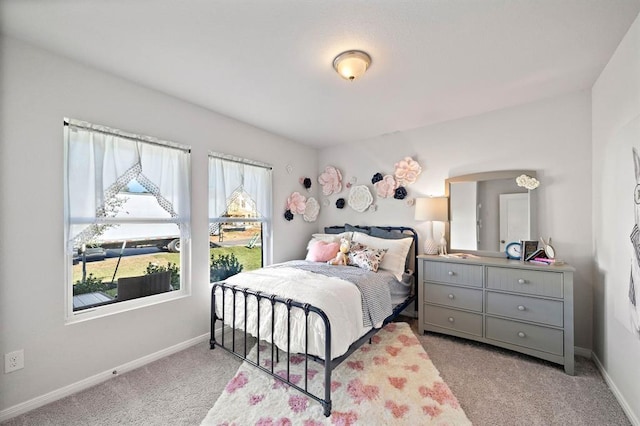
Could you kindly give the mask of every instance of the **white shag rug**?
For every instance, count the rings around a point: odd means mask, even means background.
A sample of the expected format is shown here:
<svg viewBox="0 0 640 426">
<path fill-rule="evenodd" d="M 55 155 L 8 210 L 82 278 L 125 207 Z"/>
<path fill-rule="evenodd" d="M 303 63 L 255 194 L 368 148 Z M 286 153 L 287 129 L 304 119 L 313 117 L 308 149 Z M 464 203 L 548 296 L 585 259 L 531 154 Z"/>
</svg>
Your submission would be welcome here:
<svg viewBox="0 0 640 426">
<path fill-rule="evenodd" d="M 407 323 L 391 323 L 374 336 L 371 344 L 365 344 L 333 371 L 332 378 L 332 412 L 330 417 L 324 417 L 321 404 L 244 362 L 203 421 L 202 425 L 238 426 L 243 425 L 275 426 L 298 425 L 310 426 L 333 425 L 467 425 L 471 423 L 447 385 L 442 378 Z M 322 365 L 309 361 L 308 387 L 314 395 L 324 396 Z M 304 356 L 292 356 L 290 363 L 290 381 L 303 388 Z M 261 365 L 271 366 L 271 347 L 263 343 L 259 345 Z M 286 356 L 281 354 L 279 363 L 275 364 L 274 371 L 286 377 Z M 254 346 L 249 359 L 256 360 Z"/>
</svg>

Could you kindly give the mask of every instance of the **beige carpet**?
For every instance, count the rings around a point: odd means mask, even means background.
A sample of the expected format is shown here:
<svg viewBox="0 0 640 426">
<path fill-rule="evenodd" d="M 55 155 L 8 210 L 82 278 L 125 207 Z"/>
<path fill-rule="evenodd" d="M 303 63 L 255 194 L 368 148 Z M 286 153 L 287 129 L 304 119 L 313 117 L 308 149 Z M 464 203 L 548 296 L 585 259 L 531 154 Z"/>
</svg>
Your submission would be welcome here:
<svg viewBox="0 0 640 426">
<path fill-rule="evenodd" d="M 388 325 L 374 336 L 371 344 L 365 344 L 333 371 L 331 383 L 333 409 L 330 417 L 324 417 L 321 405 L 316 401 L 248 364 L 243 363 L 201 425 L 302 425 L 306 426 L 339 425 L 471 425 L 457 400 L 441 377 L 407 323 L 396 323 Z M 311 363 L 306 373 L 308 389 L 313 394 L 320 397 L 324 395 L 323 376 L 320 364 Z M 272 366 L 276 374 L 287 377 L 287 362 L 285 354 L 280 356 L 280 362 L 274 364 L 267 345 L 260 345 L 260 364 L 268 368 Z M 304 357 L 294 356 L 290 358 L 288 378 L 291 382 L 301 387 L 305 386 Z M 248 358 L 256 362 L 257 347 L 254 347 Z"/>
</svg>

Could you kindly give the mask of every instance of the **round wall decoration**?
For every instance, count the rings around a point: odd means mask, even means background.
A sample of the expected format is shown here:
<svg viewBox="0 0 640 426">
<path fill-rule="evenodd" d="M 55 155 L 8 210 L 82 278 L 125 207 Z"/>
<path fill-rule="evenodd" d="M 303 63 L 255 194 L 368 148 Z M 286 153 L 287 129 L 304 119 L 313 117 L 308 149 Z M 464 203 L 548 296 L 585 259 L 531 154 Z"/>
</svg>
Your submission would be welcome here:
<svg viewBox="0 0 640 426">
<path fill-rule="evenodd" d="M 348 205 L 353 209 L 358 212 L 364 212 L 371 205 L 373 201 L 373 197 L 369 189 L 366 185 L 358 185 L 352 187 L 348 199 Z"/>
<path fill-rule="evenodd" d="M 316 221 L 318 215 L 320 210 L 320 206 L 316 199 L 310 196 L 306 201 L 306 205 L 305 210 L 303 216 L 304 220 L 308 222 L 312 222 Z"/>
</svg>

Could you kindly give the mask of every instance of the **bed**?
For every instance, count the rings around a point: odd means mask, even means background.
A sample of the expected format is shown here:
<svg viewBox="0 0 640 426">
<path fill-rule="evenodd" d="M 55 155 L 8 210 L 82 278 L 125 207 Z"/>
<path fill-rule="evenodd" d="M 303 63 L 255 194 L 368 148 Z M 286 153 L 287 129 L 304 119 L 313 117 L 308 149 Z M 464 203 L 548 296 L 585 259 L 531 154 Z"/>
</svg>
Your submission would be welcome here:
<svg viewBox="0 0 640 426">
<path fill-rule="evenodd" d="M 212 285 L 210 348 L 220 347 L 264 372 L 294 388 L 322 404 L 325 417 L 331 414 L 331 372 L 386 324 L 392 321 L 415 300 L 417 277 L 415 262 L 417 254 L 417 233 L 410 227 L 355 227 L 346 225 L 325 228 L 325 233 L 313 235 L 307 247 L 309 251 L 306 260 L 290 261 L 235 275 Z M 306 372 L 309 361 L 323 364 L 324 395 L 314 395 L 308 391 L 307 382 L 295 384 L 289 381 L 289 359 L 295 355 L 304 355 L 304 367 Z M 317 246 L 334 244 L 344 238 L 350 239 L 352 250 L 350 258 L 357 266 L 333 266 L 310 256 Z M 247 343 L 250 336 L 270 344 L 272 360 L 284 356 L 287 361 L 287 374 L 275 374 L 272 367 L 262 365 L 259 350 L 255 359 L 248 359 Z M 366 262 L 361 262 L 359 249 L 367 252 Z M 219 321 L 228 332 L 216 330 Z"/>
</svg>

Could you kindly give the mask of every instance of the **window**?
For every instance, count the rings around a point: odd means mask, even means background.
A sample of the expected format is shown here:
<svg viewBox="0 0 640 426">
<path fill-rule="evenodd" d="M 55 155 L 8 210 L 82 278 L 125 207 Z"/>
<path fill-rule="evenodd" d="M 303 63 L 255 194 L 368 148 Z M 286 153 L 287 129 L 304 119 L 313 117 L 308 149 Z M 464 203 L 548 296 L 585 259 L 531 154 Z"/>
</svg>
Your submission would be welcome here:
<svg viewBox="0 0 640 426">
<path fill-rule="evenodd" d="M 260 163 L 236 158 L 222 154 L 209 154 L 209 230 L 210 252 L 210 282 L 222 280 L 238 272 L 256 269 L 270 262 L 270 244 L 272 175 L 270 166 Z"/>
<path fill-rule="evenodd" d="M 66 299 L 68 320 L 102 315 L 187 295 L 188 256 L 190 236 L 190 151 L 186 147 L 149 137 L 130 134 L 121 131 L 76 120 L 65 119 L 65 249 L 67 262 Z"/>
</svg>

